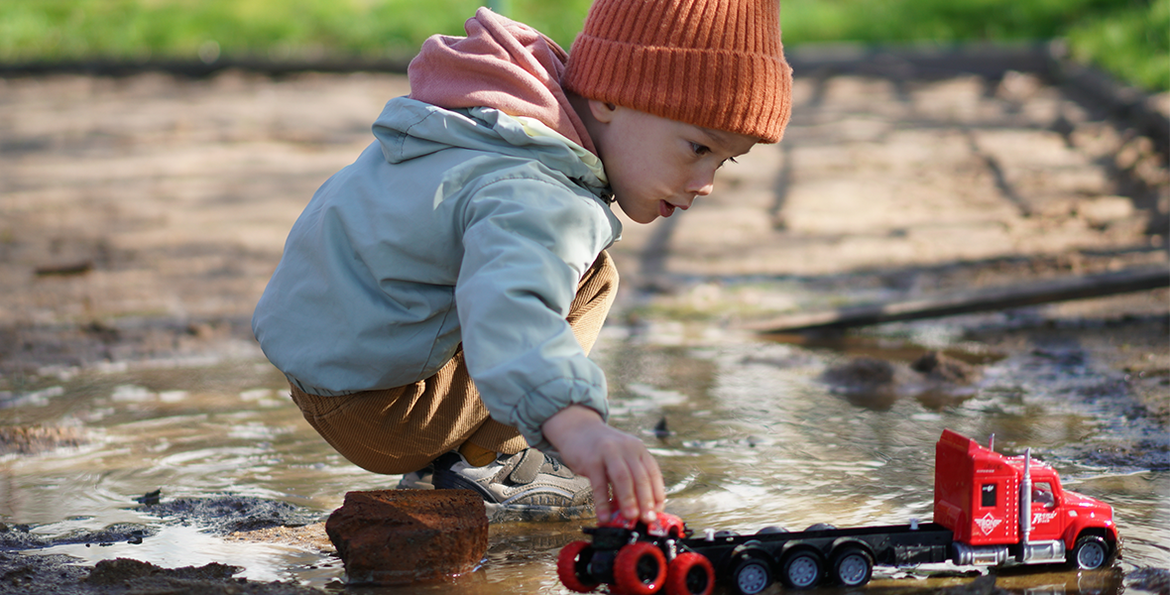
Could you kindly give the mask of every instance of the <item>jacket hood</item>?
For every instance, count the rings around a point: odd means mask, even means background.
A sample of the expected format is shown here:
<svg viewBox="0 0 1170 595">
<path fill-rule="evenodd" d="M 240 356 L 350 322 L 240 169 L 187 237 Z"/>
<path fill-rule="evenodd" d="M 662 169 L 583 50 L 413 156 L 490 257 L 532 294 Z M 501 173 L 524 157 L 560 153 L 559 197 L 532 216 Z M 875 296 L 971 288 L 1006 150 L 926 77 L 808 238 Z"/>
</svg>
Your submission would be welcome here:
<svg viewBox="0 0 1170 595">
<path fill-rule="evenodd" d="M 570 104 L 561 85 L 568 54 L 549 38 L 532 28 L 498 15 L 484 7 L 465 23 L 466 37 L 436 35 L 429 38 L 409 65 L 408 74 L 413 99 L 450 109 L 481 107 L 492 107 L 509 115 L 535 118 L 568 139 L 592 152 L 596 151 L 583 123 Z"/>
<path fill-rule="evenodd" d="M 446 109 L 407 97 L 399 97 L 389 101 L 373 126 L 373 132 L 381 146 L 383 155 L 387 162 L 396 164 L 451 148 L 459 148 L 536 160 L 576 181 L 596 194 L 604 194 L 608 183 L 600 160 L 596 155 L 534 118 L 521 116 L 513 117 L 497 109 L 485 107 Z"/>
</svg>

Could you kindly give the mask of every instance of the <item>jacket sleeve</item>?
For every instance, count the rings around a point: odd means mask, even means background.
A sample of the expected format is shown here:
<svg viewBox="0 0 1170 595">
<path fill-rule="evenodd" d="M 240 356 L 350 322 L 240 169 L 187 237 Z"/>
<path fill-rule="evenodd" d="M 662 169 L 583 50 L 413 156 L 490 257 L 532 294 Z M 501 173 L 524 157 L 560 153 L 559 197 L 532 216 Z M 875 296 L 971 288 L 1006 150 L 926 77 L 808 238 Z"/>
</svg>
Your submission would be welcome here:
<svg viewBox="0 0 1170 595">
<path fill-rule="evenodd" d="M 531 162 L 503 174 L 473 192 L 462 212 L 464 252 L 455 292 L 466 364 L 487 408 L 496 420 L 518 428 L 532 447 L 551 450 L 540 429 L 545 420 L 571 404 L 582 404 L 608 417 L 606 379 L 600 368 L 586 356 L 566 320 L 579 280 L 601 251 L 612 242 L 612 232 L 602 205 L 587 192 L 553 178 L 537 163 Z"/>
</svg>

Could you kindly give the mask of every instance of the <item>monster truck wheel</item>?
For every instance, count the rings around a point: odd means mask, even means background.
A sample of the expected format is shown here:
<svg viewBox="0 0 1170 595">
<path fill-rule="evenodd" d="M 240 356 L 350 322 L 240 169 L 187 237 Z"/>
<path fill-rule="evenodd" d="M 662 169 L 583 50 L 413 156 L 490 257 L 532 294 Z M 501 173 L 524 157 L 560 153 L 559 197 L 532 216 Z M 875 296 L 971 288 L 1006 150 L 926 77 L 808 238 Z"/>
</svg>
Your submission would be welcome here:
<svg viewBox="0 0 1170 595">
<path fill-rule="evenodd" d="M 704 555 L 690 552 L 680 554 L 669 564 L 666 582 L 666 595 L 710 595 L 714 587 L 715 572 L 711 563 Z"/>
<path fill-rule="evenodd" d="M 636 542 L 625 546 L 619 551 L 615 559 L 613 572 L 615 584 L 619 591 L 628 595 L 650 595 L 657 592 L 663 585 L 666 578 L 667 570 L 665 556 L 661 550 L 651 542 Z"/>
<path fill-rule="evenodd" d="M 1077 539 L 1073 548 L 1068 557 L 1070 563 L 1080 569 L 1093 570 L 1103 567 L 1109 559 L 1110 546 L 1102 537 L 1095 535 L 1086 535 Z"/>
<path fill-rule="evenodd" d="M 737 563 L 730 576 L 732 586 L 736 593 L 743 595 L 753 595 L 761 592 L 771 585 L 773 579 L 767 562 L 756 558 L 746 557 Z"/>
<path fill-rule="evenodd" d="M 785 558 L 781 566 L 781 579 L 787 587 L 794 589 L 809 589 L 819 583 L 823 573 L 823 565 L 820 555 L 810 550 L 798 550 Z"/>
<path fill-rule="evenodd" d="M 592 554 L 591 544 L 584 541 L 574 541 L 563 547 L 558 556 L 557 569 L 558 576 L 563 585 L 571 591 L 582 593 L 592 592 L 598 585 L 597 583 L 589 582 L 581 578 L 588 573 L 582 572 L 587 565 Z"/>
<path fill-rule="evenodd" d="M 870 579 L 872 574 L 873 562 L 872 556 L 867 552 L 859 547 L 847 547 L 834 556 L 832 565 L 833 577 L 838 584 L 849 587 L 855 587 L 865 585 Z"/>
</svg>

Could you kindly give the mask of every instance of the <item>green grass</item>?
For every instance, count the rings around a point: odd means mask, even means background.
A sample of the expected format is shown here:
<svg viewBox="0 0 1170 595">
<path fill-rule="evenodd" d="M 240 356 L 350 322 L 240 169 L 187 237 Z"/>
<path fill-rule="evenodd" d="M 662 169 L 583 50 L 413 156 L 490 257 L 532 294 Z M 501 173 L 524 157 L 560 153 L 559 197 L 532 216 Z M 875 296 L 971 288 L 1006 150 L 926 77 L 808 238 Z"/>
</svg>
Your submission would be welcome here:
<svg viewBox="0 0 1170 595">
<path fill-rule="evenodd" d="M 1074 59 L 1099 66 L 1124 81 L 1152 91 L 1170 91 L 1170 0 L 808 0 L 785 2 L 782 11 L 786 45 L 845 40 L 872 44 L 929 41 L 939 42 L 984 41 L 1028 41 L 1067 38 Z"/>
<path fill-rule="evenodd" d="M 152 0 L 3 0 L 0 4 L 0 61 L 173 58 L 254 57 L 277 59 L 357 56 L 364 58 L 400 58 L 412 55 L 430 33 L 462 34 L 462 24 L 481 3 L 469 0 Z M 846 41 L 874 44 L 930 41 L 944 43 L 978 40 L 1011 41 L 1066 38 L 1076 59 L 1102 67 L 1124 81 L 1155 91 L 1170 90 L 1170 0 L 786 0 L 781 4 L 785 44 L 790 47 L 813 42 Z M 533 25 L 567 47 L 582 24 L 590 0 L 496 0 L 513 17 Z"/>
<path fill-rule="evenodd" d="M 1155 0 L 1151 3 L 1134 3 L 1104 19 L 1095 19 L 1074 23 L 1066 33 L 1074 58 L 1083 62 L 1096 64 L 1119 78 L 1150 90 L 1170 92 L 1170 0 Z"/>
</svg>

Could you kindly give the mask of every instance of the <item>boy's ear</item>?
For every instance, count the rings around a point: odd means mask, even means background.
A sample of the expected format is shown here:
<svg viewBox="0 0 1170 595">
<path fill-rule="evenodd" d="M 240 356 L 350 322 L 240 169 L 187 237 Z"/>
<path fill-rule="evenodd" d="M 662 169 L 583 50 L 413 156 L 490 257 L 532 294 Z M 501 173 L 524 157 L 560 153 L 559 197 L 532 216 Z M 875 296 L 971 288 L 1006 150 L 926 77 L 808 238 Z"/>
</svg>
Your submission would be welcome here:
<svg viewBox="0 0 1170 595">
<path fill-rule="evenodd" d="M 599 101 L 600 100 L 588 99 L 588 105 L 591 113 L 596 120 L 603 123 L 610 123 L 613 119 L 614 115 L 618 108 L 615 104 Z"/>
</svg>

